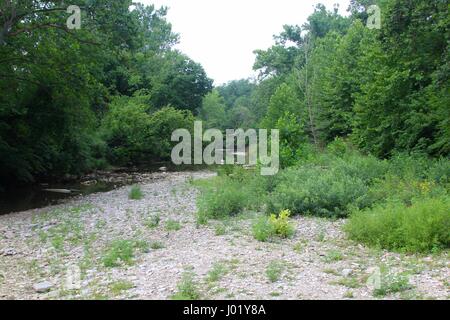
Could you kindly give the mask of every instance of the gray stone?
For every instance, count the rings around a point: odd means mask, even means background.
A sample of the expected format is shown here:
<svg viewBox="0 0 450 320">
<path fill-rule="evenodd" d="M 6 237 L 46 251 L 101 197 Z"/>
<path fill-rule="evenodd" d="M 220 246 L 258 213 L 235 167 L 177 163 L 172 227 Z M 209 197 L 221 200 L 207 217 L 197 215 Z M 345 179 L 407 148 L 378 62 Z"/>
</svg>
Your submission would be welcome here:
<svg viewBox="0 0 450 320">
<path fill-rule="evenodd" d="M 351 269 L 344 269 L 342 270 L 342 274 L 345 278 L 346 277 L 350 276 L 353 272 L 353 270 Z"/>
<path fill-rule="evenodd" d="M 0 251 L 0 255 L 7 256 L 13 256 L 17 255 L 17 251 L 15 249 L 11 248 L 6 248 L 8 249 L 2 249 L 4 250 Z"/>
<path fill-rule="evenodd" d="M 45 293 L 51 290 L 53 286 L 53 284 L 47 281 L 43 281 L 45 282 L 38 283 L 33 286 L 33 289 L 38 293 Z"/>
</svg>

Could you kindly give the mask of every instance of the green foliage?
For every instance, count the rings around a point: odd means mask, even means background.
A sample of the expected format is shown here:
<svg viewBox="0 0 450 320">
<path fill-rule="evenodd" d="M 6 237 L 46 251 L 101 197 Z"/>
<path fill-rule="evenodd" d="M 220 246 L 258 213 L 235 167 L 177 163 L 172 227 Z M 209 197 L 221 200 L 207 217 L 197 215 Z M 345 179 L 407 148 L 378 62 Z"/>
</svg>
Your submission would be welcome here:
<svg viewBox="0 0 450 320">
<path fill-rule="evenodd" d="M 133 241 L 127 240 L 116 240 L 111 243 L 109 247 L 106 251 L 102 258 L 105 267 L 116 267 L 120 265 L 120 263 L 124 263 L 130 266 L 133 262 L 135 245 Z"/>
<path fill-rule="evenodd" d="M 325 256 L 325 261 L 329 263 L 332 262 L 340 261 L 344 258 L 343 257 L 342 253 L 336 250 L 331 250 L 327 252 Z"/>
<path fill-rule="evenodd" d="M 223 276 L 227 274 L 229 270 L 228 269 L 223 263 L 216 263 L 212 266 L 214 267 L 208 272 L 207 277 L 207 281 L 210 283 L 216 282 L 220 280 Z"/>
<path fill-rule="evenodd" d="M 445 2 L 431 3 L 427 1 L 416 1 L 414 6 L 410 6 L 408 1 L 401 0 L 383 2 L 382 13 L 383 27 L 376 40 L 366 47 L 360 58 L 359 66 L 365 71 L 360 77 L 361 87 L 360 93 L 355 95 L 354 140 L 360 148 L 371 152 L 378 156 L 389 156 L 398 151 L 418 151 L 433 155 L 449 155 L 448 132 L 448 104 L 450 96 L 448 92 L 449 77 L 442 75 L 448 71 L 448 45 L 449 35 L 443 31 L 448 23 L 448 6 Z M 434 17 L 431 22 L 427 19 L 430 15 Z"/>
<path fill-rule="evenodd" d="M 81 0 L 83 28 L 74 33 L 64 30 L 68 16 L 65 9 L 61 10 L 60 1 L 3 1 L 0 5 L 0 123 L 0 182 L 2 186 L 31 182 L 36 178 L 62 177 L 65 173 L 79 175 L 94 169 L 104 169 L 107 165 L 105 158 L 117 164 L 123 164 L 153 157 L 167 158 L 170 138 L 167 133 L 173 126 L 186 127 L 192 123 L 192 117 L 181 126 L 177 122 L 173 123 L 174 111 L 167 112 L 163 115 L 146 116 L 168 105 L 196 112 L 204 95 L 210 91 L 212 82 L 206 75 L 201 66 L 171 47 L 178 42 L 178 36 L 172 32 L 171 26 L 165 19 L 167 8 L 156 9 L 153 5 L 147 6 L 127 0 L 111 4 L 102 1 L 91 1 L 85 6 Z M 189 117 L 187 112 L 181 118 Z"/>
<path fill-rule="evenodd" d="M 376 246 L 387 249 L 405 252 L 430 252 L 450 247 L 450 198 L 446 196 L 434 198 L 419 198 L 413 202 L 411 206 L 396 202 L 389 202 L 364 211 L 357 211 L 352 214 L 345 228 L 346 231 L 350 238 L 372 246 Z"/>
<path fill-rule="evenodd" d="M 270 223 L 269 219 L 265 216 L 261 216 L 253 223 L 252 230 L 253 235 L 255 239 L 262 242 L 266 242 L 270 240 L 275 234 L 275 229 L 274 225 Z"/>
<path fill-rule="evenodd" d="M 270 282 L 274 282 L 278 281 L 281 277 L 285 267 L 284 263 L 281 261 L 271 261 L 268 265 L 266 269 L 266 275 Z"/>
<path fill-rule="evenodd" d="M 390 294 L 401 292 L 414 288 L 409 284 L 409 279 L 406 275 L 388 274 L 384 274 L 381 279 L 380 288 L 374 289 L 373 294 L 376 297 L 384 297 Z"/>
<path fill-rule="evenodd" d="M 151 229 L 158 227 L 160 223 L 160 216 L 157 214 L 153 215 L 152 215 L 146 219 L 144 225 Z"/>
<path fill-rule="evenodd" d="M 171 107 L 166 107 L 151 114 L 149 107 L 143 104 L 139 97 L 129 98 L 122 97 L 114 101 L 109 112 L 105 117 L 102 125 L 104 136 L 109 148 L 109 158 L 112 163 L 121 164 L 125 164 L 143 162 L 153 159 L 168 159 L 174 144 L 171 140 L 172 132 L 177 129 L 182 128 L 192 131 L 194 120 L 193 115 L 188 111 L 183 111 L 177 110 Z"/>
<path fill-rule="evenodd" d="M 287 169 L 280 174 L 279 182 L 268 199 L 267 206 L 268 210 L 272 212 L 276 212 L 284 209 L 288 209 L 294 214 L 325 216 L 326 217 L 343 217 L 347 216 L 351 206 L 364 207 L 368 205 L 365 195 L 366 195 L 368 188 L 360 178 L 356 177 L 352 177 L 337 170 L 315 166 L 303 166 L 298 168 Z"/>
<path fill-rule="evenodd" d="M 296 92 L 287 83 L 283 83 L 275 92 L 271 98 L 270 101 L 266 116 L 261 123 L 261 127 L 269 129 L 275 129 L 277 121 L 287 113 L 290 114 L 296 114 L 300 104 L 300 102 L 296 96 Z"/>
<path fill-rule="evenodd" d="M 253 224 L 252 229 L 254 238 L 260 241 L 265 242 L 270 240 L 275 237 L 286 238 L 292 237 L 295 233 L 295 229 L 289 220 L 290 214 L 290 210 L 282 210 L 277 217 L 277 215 L 273 214 L 268 217 L 264 216 L 259 217 Z"/>
<path fill-rule="evenodd" d="M 216 180 L 216 185 L 211 188 L 204 190 L 198 202 L 199 210 L 199 216 L 200 220 L 209 218 L 218 219 L 239 214 L 246 206 L 248 202 L 247 193 L 242 191 L 239 182 L 230 178 L 220 178 Z"/>
<path fill-rule="evenodd" d="M 224 129 L 226 124 L 226 107 L 224 99 L 220 96 L 219 91 L 215 90 L 203 97 L 202 107 L 200 112 L 200 116 L 204 123 L 205 128 Z"/>
<path fill-rule="evenodd" d="M 194 279 L 195 275 L 191 272 L 185 272 L 182 276 L 181 280 L 177 286 L 177 293 L 176 293 L 172 296 L 172 300 L 199 300 L 201 297 L 200 290 L 199 292 L 198 286 Z"/>
<path fill-rule="evenodd" d="M 164 244 L 162 242 L 154 241 L 155 242 L 151 242 L 149 246 L 151 248 L 149 249 L 157 250 L 165 248 Z"/>
<path fill-rule="evenodd" d="M 134 284 L 131 282 L 123 280 L 119 280 L 119 281 L 114 282 L 109 285 L 109 288 L 112 294 L 115 296 L 122 294 L 123 292 L 131 289 L 134 288 Z"/>
<path fill-rule="evenodd" d="M 179 221 L 174 220 L 170 219 L 165 223 L 165 227 L 167 231 L 179 231 L 182 227 Z"/>
<path fill-rule="evenodd" d="M 289 210 L 282 210 L 279 214 L 278 216 L 274 214 L 270 215 L 269 219 L 269 223 L 274 227 L 275 234 L 280 237 L 285 238 L 291 237 L 294 233 L 295 231 L 289 220 L 290 214 L 291 214 Z"/>
<path fill-rule="evenodd" d="M 140 186 L 136 185 L 135 185 L 131 187 L 128 197 L 132 200 L 141 200 L 144 196 L 143 192 L 142 191 Z"/>
</svg>

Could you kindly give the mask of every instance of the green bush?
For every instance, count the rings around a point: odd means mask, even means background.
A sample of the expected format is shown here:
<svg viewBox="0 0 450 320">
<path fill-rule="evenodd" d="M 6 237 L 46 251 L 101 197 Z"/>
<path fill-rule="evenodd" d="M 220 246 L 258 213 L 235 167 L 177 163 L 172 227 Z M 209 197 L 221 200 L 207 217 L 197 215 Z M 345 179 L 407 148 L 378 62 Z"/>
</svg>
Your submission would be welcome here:
<svg viewBox="0 0 450 320">
<path fill-rule="evenodd" d="M 143 191 L 142 193 L 141 187 L 137 185 L 133 185 L 130 190 L 129 195 L 129 199 L 134 200 L 141 200 L 144 196 Z"/>
<path fill-rule="evenodd" d="M 222 218 L 229 216 L 234 216 L 243 211 L 248 202 L 246 191 L 242 189 L 242 184 L 229 178 L 218 178 L 215 185 L 204 190 L 198 201 L 199 211 L 199 220 L 205 221 L 203 219 L 211 218 L 215 219 Z"/>
<path fill-rule="evenodd" d="M 429 197 L 435 197 L 445 195 L 448 193 L 445 187 L 437 184 L 433 181 L 410 179 L 405 179 L 397 176 L 388 175 L 383 179 L 377 180 L 370 188 L 368 192 L 368 198 L 371 203 L 383 203 L 389 200 L 399 201 L 409 206 L 412 202 L 414 198 Z"/>
<path fill-rule="evenodd" d="M 346 232 L 351 239 L 364 243 L 368 245 L 380 247 L 386 249 L 407 252 L 429 252 L 450 247 L 450 198 L 446 196 L 436 198 L 426 198 L 418 199 L 409 207 L 400 202 L 392 202 L 370 209 L 353 213 L 345 227 Z"/>
<path fill-rule="evenodd" d="M 268 199 L 267 204 L 267 209 L 271 212 L 278 212 L 285 209 L 289 209 L 294 214 L 313 215 L 329 217 L 344 217 L 348 214 L 350 207 L 354 206 L 360 208 L 367 206 L 366 195 L 368 188 L 362 179 L 348 175 L 332 169 L 314 166 L 302 166 L 302 167 L 285 170 L 280 177 L 280 181 Z"/>
<path fill-rule="evenodd" d="M 109 159 L 112 163 L 123 165 L 148 161 L 152 159 L 168 159 L 174 144 L 171 140 L 172 132 L 176 129 L 181 128 L 185 128 L 191 131 L 193 127 L 194 119 L 193 115 L 188 111 L 177 110 L 171 107 L 166 107 L 153 113 L 153 109 L 143 102 L 141 97 L 120 97 L 114 99 L 109 111 L 102 122 L 101 132 L 109 148 Z"/>
<path fill-rule="evenodd" d="M 434 162 L 433 162 L 431 166 L 427 169 L 426 174 L 427 179 L 434 182 L 448 187 L 450 183 L 450 160 L 442 158 Z"/>
<path fill-rule="evenodd" d="M 364 156 L 354 153 L 341 158 L 333 159 L 330 164 L 335 172 L 339 172 L 345 175 L 356 178 L 361 179 L 364 183 L 368 184 L 372 184 L 375 180 L 383 178 L 389 170 L 389 165 L 388 161 L 384 160 L 380 160 L 372 156 Z"/>
<path fill-rule="evenodd" d="M 349 143 L 345 139 L 338 137 L 337 136 L 334 140 L 327 145 L 327 151 L 331 154 L 339 157 L 343 157 L 345 155 L 350 153 L 351 151 L 351 147 Z"/>
<path fill-rule="evenodd" d="M 252 232 L 255 239 L 259 241 L 264 242 L 269 241 L 275 234 L 275 227 L 270 222 L 267 216 L 260 216 L 253 224 L 252 228 Z"/>
<path fill-rule="evenodd" d="M 256 240 L 264 242 L 268 241 L 275 237 L 286 238 L 291 237 L 295 233 L 295 229 L 289 220 L 290 214 L 290 210 L 282 210 L 279 215 L 272 214 L 268 217 L 264 216 L 259 217 L 254 223 L 252 227 L 253 235 Z"/>
<path fill-rule="evenodd" d="M 177 292 L 170 298 L 173 300 L 200 300 L 201 296 L 198 285 L 195 281 L 195 275 L 192 271 L 183 273 L 181 281 L 177 284 Z"/>
</svg>

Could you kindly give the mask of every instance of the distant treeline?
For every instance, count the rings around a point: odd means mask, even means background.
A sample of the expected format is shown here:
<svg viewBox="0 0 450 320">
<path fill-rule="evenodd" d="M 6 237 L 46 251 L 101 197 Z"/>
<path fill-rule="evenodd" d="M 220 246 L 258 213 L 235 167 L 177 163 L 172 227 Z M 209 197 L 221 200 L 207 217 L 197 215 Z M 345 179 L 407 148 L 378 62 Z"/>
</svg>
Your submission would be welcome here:
<svg viewBox="0 0 450 320">
<path fill-rule="evenodd" d="M 301 143 L 312 143 L 320 148 L 340 137 L 349 140 L 362 151 L 384 158 L 398 153 L 411 152 L 436 157 L 450 155 L 450 61 L 449 56 L 450 34 L 450 18 L 447 1 L 407 0 L 372 1 L 371 0 L 351 1 L 350 16 L 344 17 L 319 5 L 303 26 L 286 25 L 282 33 L 274 37 L 276 43 L 267 50 L 256 50 L 256 60 L 254 69 L 259 71 L 259 79 L 256 84 L 246 80 L 234 81 L 215 90 L 204 99 L 201 115 L 211 127 L 260 127 L 280 129 L 282 141 L 282 156 L 286 166 L 296 158 Z M 368 7 L 374 4 L 379 7 L 381 14 L 380 29 L 367 27 Z"/>
</svg>

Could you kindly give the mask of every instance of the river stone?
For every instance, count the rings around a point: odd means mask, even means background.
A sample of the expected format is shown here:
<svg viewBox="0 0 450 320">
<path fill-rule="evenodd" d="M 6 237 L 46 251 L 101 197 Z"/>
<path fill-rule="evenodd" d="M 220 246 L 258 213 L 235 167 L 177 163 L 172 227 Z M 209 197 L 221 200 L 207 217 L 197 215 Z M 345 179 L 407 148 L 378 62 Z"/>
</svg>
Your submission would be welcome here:
<svg viewBox="0 0 450 320">
<path fill-rule="evenodd" d="M 353 270 L 351 269 L 344 269 L 342 270 L 342 274 L 345 278 L 346 277 L 350 276 L 353 272 Z"/>
<path fill-rule="evenodd" d="M 0 251 L 0 255 L 7 256 L 13 256 L 17 255 L 17 251 L 15 249 L 11 248 L 8 248 Z"/>
<path fill-rule="evenodd" d="M 45 282 L 38 283 L 33 286 L 33 289 L 38 293 L 45 293 L 51 290 L 53 286 L 53 284 L 47 281 L 43 281 Z"/>
</svg>

